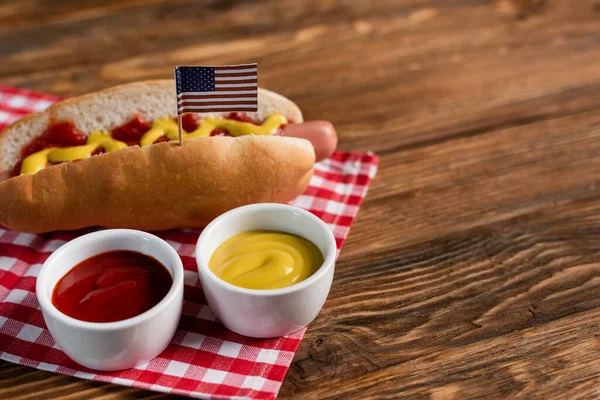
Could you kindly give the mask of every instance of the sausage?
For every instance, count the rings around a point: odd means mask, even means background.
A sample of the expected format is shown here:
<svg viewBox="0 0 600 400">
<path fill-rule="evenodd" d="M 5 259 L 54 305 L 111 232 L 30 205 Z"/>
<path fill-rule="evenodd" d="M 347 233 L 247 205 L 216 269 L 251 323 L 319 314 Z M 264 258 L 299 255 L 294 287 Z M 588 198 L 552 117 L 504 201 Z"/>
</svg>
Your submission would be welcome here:
<svg viewBox="0 0 600 400">
<path fill-rule="evenodd" d="M 315 150 L 316 157 L 316 161 L 320 161 L 331 156 L 335 150 L 337 145 L 337 137 L 335 129 L 331 123 L 327 121 L 311 121 L 307 122 L 286 125 L 283 129 L 282 136 L 294 137 L 307 139 L 312 143 Z"/>
</svg>

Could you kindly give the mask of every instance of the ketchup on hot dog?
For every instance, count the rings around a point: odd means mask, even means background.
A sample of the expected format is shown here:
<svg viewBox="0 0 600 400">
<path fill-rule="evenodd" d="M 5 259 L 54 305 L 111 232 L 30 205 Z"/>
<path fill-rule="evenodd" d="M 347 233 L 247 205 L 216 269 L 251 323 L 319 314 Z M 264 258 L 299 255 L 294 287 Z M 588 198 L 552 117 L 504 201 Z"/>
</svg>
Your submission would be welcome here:
<svg viewBox="0 0 600 400">
<path fill-rule="evenodd" d="M 73 123 L 69 122 L 52 123 L 49 128 L 41 135 L 33 140 L 26 146 L 22 149 L 21 153 L 22 159 L 38 151 L 51 147 L 62 147 L 60 148 L 84 145 L 86 142 L 86 137 L 83 133 L 76 129 Z"/>
<path fill-rule="evenodd" d="M 96 131 L 86 138 L 71 122 L 53 123 L 46 131 L 27 145 L 23 150 L 21 159 L 13 171 L 13 175 L 34 173 L 48 165 L 68 161 L 72 161 L 133 145 L 148 145 L 169 140 L 175 140 L 178 134 L 176 119 L 162 118 L 149 123 L 136 115 L 131 121 L 108 132 Z M 244 113 L 234 113 L 222 119 L 209 117 L 203 120 L 196 114 L 183 114 L 182 124 L 184 139 L 208 136 L 237 136 L 249 134 L 270 135 L 282 135 L 307 139 L 314 145 L 317 162 L 328 157 L 334 152 L 337 144 L 336 134 L 332 125 L 325 121 L 317 121 L 294 124 L 279 114 L 272 114 L 260 124 Z"/>
<path fill-rule="evenodd" d="M 146 121 L 142 120 L 140 116 L 136 114 L 133 119 L 129 122 L 112 130 L 111 133 L 113 138 L 120 141 L 127 143 L 129 145 L 135 145 L 139 144 L 140 138 L 151 128 L 151 124 Z"/>
</svg>

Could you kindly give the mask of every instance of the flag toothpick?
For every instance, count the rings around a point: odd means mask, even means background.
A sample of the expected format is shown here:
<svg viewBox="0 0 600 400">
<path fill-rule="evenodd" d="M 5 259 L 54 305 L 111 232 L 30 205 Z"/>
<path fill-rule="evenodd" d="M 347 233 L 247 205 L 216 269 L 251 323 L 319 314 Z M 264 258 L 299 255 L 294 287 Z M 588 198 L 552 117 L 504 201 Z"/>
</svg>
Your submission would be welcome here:
<svg viewBox="0 0 600 400">
<path fill-rule="evenodd" d="M 178 132 L 179 146 L 183 146 L 182 124 L 182 117 L 180 116 L 183 114 L 179 112 L 179 103 L 178 105 L 177 103 L 178 117 Z M 180 78 L 179 67 L 175 67 L 174 71 L 174 75 L 176 86 L 176 94 L 177 92 L 176 101 L 178 103 L 179 101 L 178 97 L 180 84 Z"/>
<path fill-rule="evenodd" d="M 182 127 L 182 116 L 180 115 L 178 115 L 178 130 L 179 146 L 183 146 L 183 142 Z"/>
<path fill-rule="evenodd" d="M 250 64 L 219 66 L 177 66 L 174 71 L 176 86 L 179 138 L 179 144 L 183 146 L 182 115 L 187 112 L 202 113 L 208 113 L 234 111 L 256 112 L 258 107 L 258 68 L 256 63 Z"/>
</svg>

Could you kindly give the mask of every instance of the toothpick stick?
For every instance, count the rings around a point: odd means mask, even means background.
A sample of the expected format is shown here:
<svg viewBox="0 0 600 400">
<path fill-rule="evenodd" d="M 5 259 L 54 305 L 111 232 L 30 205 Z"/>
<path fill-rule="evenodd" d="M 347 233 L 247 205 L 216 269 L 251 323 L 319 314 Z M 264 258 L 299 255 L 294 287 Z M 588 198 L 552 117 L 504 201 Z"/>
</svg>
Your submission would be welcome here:
<svg viewBox="0 0 600 400">
<path fill-rule="evenodd" d="M 182 146 L 183 146 L 183 142 L 182 127 L 182 117 L 180 113 L 178 116 L 178 127 L 179 141 L 179 145 Z"/>
<path fill-rule="evenodd" d="M 178 96 L 179 92 L 178 87 L 179 89 L 178 82 L 178 71 L 179 67 L 178 66 L 174 68 L 174 75 L 176 87 L 176 100 L 178 115 L 178 128 L 179 146 L 183 146 L 182 124 L 182 115 L 183 113 L 179 111 L 179 101 Z"/>
</svg>

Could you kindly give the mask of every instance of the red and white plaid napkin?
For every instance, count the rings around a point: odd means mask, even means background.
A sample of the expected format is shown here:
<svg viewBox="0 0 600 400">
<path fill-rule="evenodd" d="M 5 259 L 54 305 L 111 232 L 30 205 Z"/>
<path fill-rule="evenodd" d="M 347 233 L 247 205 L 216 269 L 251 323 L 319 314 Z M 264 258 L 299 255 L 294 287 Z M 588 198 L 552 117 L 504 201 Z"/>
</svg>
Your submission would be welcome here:
<svg viewBox="0 0 600 400">
<path fill-rule="evenodd" d="M 35 294 L 35 281 L 42 264 L 51 253 L 64 243 L 90 230 L 75 232 L 59 232 L 40 235 L 28 234 L 0 229 L 0 359 L 40 369 L 83 378 L 200 398 L 272 399 L 276 396 L 306 328 L 282 338 L 264 340 L 246 338 L 227 330 L 217 321 L 206 303 L 199 283 L 196 264 L 193 253 L 200 230 L 177 230 L 157 233 L 174 247 L 182 258 L 185 270 L 184 306 L 179 328 L 170 346 L 156 358 L 141 367 L 110 373 L 101 373 L 83 368 L 68 358 L 55 343 L 45 325 Z M 339 251 L 377 170 L 379 158 L 371 153 L 364 154 L 336 152 L 332 157 L 317 164 L 314 175 L 305 193 L 291 203 L 309 210 L 328 223 L 334 233 Z M 0 129 L 22 116 L 32 112 L 41 111 L 60 98 L 9 87 L 0 87 Z"/>
</svg>

